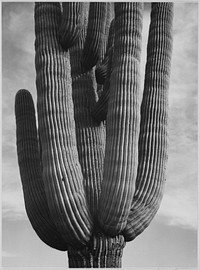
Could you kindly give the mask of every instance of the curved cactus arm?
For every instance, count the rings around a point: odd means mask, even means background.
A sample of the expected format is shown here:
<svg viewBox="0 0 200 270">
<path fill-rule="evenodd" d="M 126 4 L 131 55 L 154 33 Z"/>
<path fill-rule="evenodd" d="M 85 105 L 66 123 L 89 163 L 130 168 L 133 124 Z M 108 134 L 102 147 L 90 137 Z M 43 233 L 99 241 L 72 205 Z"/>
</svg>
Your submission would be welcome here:
<svg viewBox="0 0 200 270">
<path fill-rule="evenodd" d="M 85 72 L 90 70 L 90 69 L 96 65 L 102 54 L 103 44 L 106 28 L 107 4 L 106 2 L 91 2 L 90 5 L 89 12 L 88 25 L 86 38 L 83 51 L 82 54 L 82 63 L 83 69 Z"/>
<path fill-rule="evenodd" d="M 97 87 L 94 74 L 94 69 L 91 70 L 85 73 L 82 72 L 81 67 L 80 59 L 84 45 L 86 34 L 88 13 L 89 9 L 85 5 L 85 18 L 83 18 L 83 28 L 79 40 L 70 50 L 70 57 L 72 80 L 72 92 L 74 107 L 74 116 L 76 129 L 77 149 L 84 179 L 84 185 L 86 192 L 87 199 L 91 214 L 94 219 L 97 213 L 98 202 L 101 186 L 103 166 L 105 143 L 105 129 L 103 124 L 97 125 L 93 120 L 91 113 L 91 109 L 96 102 L 98 97 L 96 92 Z"/>
<path fill-rule="evenodd" d="M 104 165 L 104 172 L 101 195 L 99 202 L 99 208 L 98 219 L 102 229 L 111 235 L 119 234 L 125 228 L 130 209 L 135 187 L 137 163 L 140 114 L 139 94 L 140 90 L 140 59 L 141 49 L 142 15 L 142 10 L 143 4 L 131 2 L 129 3 L 115 3 L 115 34 L 114 49 L 113 64 L 110 85 L 110 92 L 106 130 L 106 143 Z"/>
<path fill-rule="evenodd" d="M 68 50 L 71 46 L 75 44 L 75 43 L 79 37 L 81 29 L 81 15 L 83 11 L 83 7 L 84 3 L 82 2 L 62 2 L 62 18 L 61 23 L 59 29 L 60 42 L 63 48 L 63 49 Z"/>
<path fill-rule="evenodd" d="M 165 180 L 165 171 L 167 159 L 167 129 L 168 107 L 168 94 L 170 74 L 170 66 L 172 51 L 172 32 L 173 10 L 173 3 L 152 3 L 151 18 L 147 51 L 147 59 L 144 90 L 141 108 L 141 119 L 139 143 L 139 161 L 136 184 L 136 188 L 130 213 L 124 235 L 127 241 L 131 241 L 147 227 L 154 216 L 158 209 L 163 195 L 163 191 Z"/>
<path fill-rule="evenodd" d="M 19 91 L 16 96 L 15 103 L 16 126 L 17 126 L 16 134 L 17 138 L 17 145 L 18 161 L 19 165 L 24 197 L 26 211 L 32 226 L 41 240 L 49 246 L 59 250 L 67 250 L 67 244 L 62 238 L 55 225 L 50 215 L 43 183 L 42 180 L 42 169 L 40 165 L 40 158 L 38 146 L 38 142 L 36 125 L 35 112 L 33 101 L 31 95 L 28 91 L 23 89 Z"/>
<path fill-rule="evenodd" d="M 79 245 L 84 244 L 89 240 L 92 230 L 93 222 L 90 215 L 86 199 L 83 183 L 83 177 L 80 164 L 78 158 L 75 130 L 71 83 L 71 72 L 69 60 L 69 52 L 65 52 L 59 43 L 58 29 L 60 21 L 61 11 L 59 3 L 36 2 L 35 7 L 35 33 L 36 37 L 35 46 L 36 54 L 35 58 L 36 70 L 36 81 L 38 100 L 38 124 L 42 147 L 43 177 L 46 195 L 51 216 L 55 224 L 65 241 L 71 245 Z"/>
<path fill-rule="evenodd" d="M 73 98 L 75 111 L 74 115 L 76 127 L 76 133 L 78 153 L 84 179 L 84 184 L 86 192 L 86 195 L 91 214 L 95 219 L 97 214 L 99 196 L 101 188 L 103 165 L 105 146 L 105 128 L 103 124 L 97 125 L 94 121 L 92 117 L 90 108 L 93 101 L 94 96 L 92 94 L 95 91 L 94 79 L 95 80 L 94 74 L 91 72 L 88 74 L 84 74 L 78 78 L 73 81 Z M 88 92 L 92 92 L 89 95 Z"/>
</svg>

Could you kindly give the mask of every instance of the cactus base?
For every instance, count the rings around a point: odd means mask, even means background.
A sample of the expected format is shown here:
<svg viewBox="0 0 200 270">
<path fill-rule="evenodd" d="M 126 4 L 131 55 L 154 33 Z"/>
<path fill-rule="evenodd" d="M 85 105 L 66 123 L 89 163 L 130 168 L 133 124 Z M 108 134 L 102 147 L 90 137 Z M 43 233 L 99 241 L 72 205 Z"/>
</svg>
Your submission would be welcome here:
<svg viewBox="0 0 200 270">
<path fill-rule="evenodd" d="M 125 243 L 124 237 L 121 235 L 112 238 L 103 234 L 104 233 L 99 233 L 93 236 L 90 242 L 84 248 L 79 250 L 69 246 L 68 251 L 69 267 L 72 268 L 120 268 L 121 266 L 123 250 Z"/>
</svg>

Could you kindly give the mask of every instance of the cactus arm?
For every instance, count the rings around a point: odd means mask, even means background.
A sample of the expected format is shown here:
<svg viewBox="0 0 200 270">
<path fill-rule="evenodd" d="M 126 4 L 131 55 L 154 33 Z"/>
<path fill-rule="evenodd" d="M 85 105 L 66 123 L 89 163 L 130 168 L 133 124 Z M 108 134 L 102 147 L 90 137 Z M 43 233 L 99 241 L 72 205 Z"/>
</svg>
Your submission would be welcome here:
<svg viewBox="0 0 200 270">
<path fill-rule="evenodd" d="M 38 107 L 39 133 L 41 138 L 42 150 L 43 176 L 46 194 L 51 216 L 55 224 L 66 242 L 72 245 L 79 245 L 84 244 L 89 240 L 91 233 L 93 224 L 86 201 L 83 183 L 83 177 L 78 157 L 75 132 L 71 83 L 71 73 L 69 59 L 69 52 L 64 51 L 58 41 L 58 30 L 61 16 L 60 3 L 44 3 L 35 3 L 35 32 L 36 38 L 35 45 L 36 55 L 35 59 L 36 69 L 36 81 L 38 100 Z"/>
<path fill-rule="evenodd" d="M 79 37 L 81 29 L 81 14 L 83 10 L 83 7 L 84 3 L 80 2 L 62 2 L 62 9 L 63 7 L 62 14 L 62 20 L 59 29 L 60 42 L 63 48 L 67 51 L 71 46 L 75 44 L 75 43 Z"/>
<path fill-rule="evenodd" d="M 40 163 L 40 158 L 38 146 L 37 131 L 36 126 L 35 111 L 33 101 L 30 93 L 26 90 L 19 90 L 16 96 L 15 103 L 15 110 L 17 130 L 16 131 L 17 141 L 17 145 L 18 161 L 19 165 L 24 197 L 26 211 L 32 226 L 41 240 L 49 246 L 59 250 L 67 250 L 67 245 L 56 228 L 51 218 L 48 207 L 44 187 L 42 180 L 42 171 Z"/>
<path fill-rule="evenodd" d="M 139 161 L 136 184 L 136 188 L 126 228 L 124 234 L 126 241 L 131 241 L 147 227 L 154 216 L 158 209 L 163 195 L 163 191 L 165 180 L 165 170 L 167 159 L 167 129 L 168 107 L 168 95 L 172 49 L 172 32 L 173 10 L 173 3 L 152 3 L 151 19 L 147 51 L 147 59 L 144 90 L 141 108 L 141 119 L 139 143 Z"/>
<path fill-rule="evenodd" d="M 101 195 L 99 202 L 99 207 L 98 220 L 103 230 L 110 235 L 114 235 L 118 234 L 125 228 L 130 209 L 135 187 L 137 160 L 137 150 L 139 134 L 140 111 L 139 96 L 140 89 L 139 85 L 140 81 L 140 73 L 139 66 L 140 62 L 141 46 L 142 14 L 142 3 L 115 3 L 115 34 L 113 64 L 110 85 L 110 92 L 106 130 L 106 143 L 104 165 L 104 172 Z"/>
<path fill-rule="evenodd" d="M 107 3 L 105 2 L 91 2 L 90 4 L 89 13 L 88 24 L 87 33 L 85 41 L 84 48 L 82 54 L 82 63 L 83 69 L 85 72 L 90 70 L 90 69 L 96 65 L 102 54 L 103 44 L 105 32 L 106 28 L 105 28 L 107 12 Z"/>
<path fill-rule="evenodd" d="M 87 199 L 90 211 L 94 219 L 96 218 L 98 205 L 99 196 L 101 188 L 103 166 L 105 143 L 105 128 L 103 124 L 97 125 L 94 121 L 91 115 L 91 103 L 93 103 L 95 97 L 91 94 L 95 91 L 94 78 L 94 74 L 92 71 L 88 74 L 84 74 L 79 77 L 73 81 L 73 97 L 75 112 L 74 116 L 75 118 L 76 129 L 77 147 L 81 166 L 84 178 L 84 184 L 86 192 Z"/>
<path fill-rule="evenodd" d="M 74 108 L 74 116 L 76 128 L 76 134 L 78 154 L 84 178 L 84 183 L 87 199 L 91 214 L 94 219 L 97 213 L 97 208 L 101 185 L 104 155 L 105 141 L 105 129 L 103 124 L 97 125 L 93 120 L 91 113 L 91 109 L 96 102 L 98 97 L 96 91 L 97 87 L 94 74 L 94 69 L 91 70 L 85 73 L 82 72 L 81 67 L 80 59 L 83 50 L 87 27 L 87 19 L 88 7 L 85 7 L 85 18 L 83 18 L 83 27 L 81 35 L 77 43 L 70 50 L 70 59 L 72 74 L 72 88 Z"/>
</svg>

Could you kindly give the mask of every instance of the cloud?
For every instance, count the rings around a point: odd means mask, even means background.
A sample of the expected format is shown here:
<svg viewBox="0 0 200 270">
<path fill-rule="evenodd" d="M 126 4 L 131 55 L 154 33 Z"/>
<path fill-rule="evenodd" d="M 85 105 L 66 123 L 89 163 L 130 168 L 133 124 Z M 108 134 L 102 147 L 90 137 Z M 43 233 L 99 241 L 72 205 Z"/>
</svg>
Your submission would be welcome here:
<svg viewBox="0 0 200 270">
<path fill-rule="evenodd" d="M 183 115 L 177 111 L 173 118 L 172 122 L 170 126 L 169 157 L 167 168 L 167 178 L 166 187 L 162 204 L 159 213 L 169 225 L 191 228 L 192 229 L 197 229 L 197 212 L 198 200 L 197 196 L 198 176 L 197 130 L 197 125 L 194 117 L 191 117 L 191 122 L 185 115 L 185 110 Z"/>
<path fill-rule="evenodd" d="M 198 161 L 197 150 L 197 134 L 198 130 L 197 119 L 198 112 L 197 101 L 198 77 L 197 68 L 198 64 L 197 21 L 197 11 L 198 9 L 196 4 L 182 3 L 175 4 L 174 29 L 174 39 L 170 88 L 169 97 L 169 159 L 167 173 L 167 180 L 165 193 L 161 207 L 158 213 L 160 218 L 162 217 L 167 224 L 175 226 L 185 227 L 197 230 L 197 206 L 198 202 L 197 195 Z"/>
<path fill-rule="evenodd" d="M 24 202 L 23 195 L 22 186 L 21 182 L 18 167 L 16 163 L 13 167 L 13 165 L 15 161 L 9 163 L 8 160 L 3 162 L 2 166 L 3 170 L 2 176 L 3 180 L 2 191 L 2 215 L 3 219 L 16 220 L 23 219 L 27 219 Z"/>
<path fill-rule="evenodd" d="M 2 97 L 2 172 L 3 187 L 2 190 L 2 212 L 3 218 L 10 219 L 24 219 L 26 216 L 23 198 L 22 188 L 17 161 L 16 144 L 16 128 L 14 110 L 15 95 L 18 89 L 25 88 L 30 90 L 35 89 L 34 49 L 34 34 L 33 11 L 33 3 L 8 3 L 4 2 L 2 12 L 2 75 L 2 81 L 3 88 Z"/>
<path fill-rule="evenodd" d="M 9 43 L 13 46 L 13 49 L 18 49 L 30 54 L 33 54 L 34 50 L 34 44 L 32 41 L 34 35 L 33 12 L 33 3 L 20 3 L 20 5 L 17 3 L 8 3 L 10 4 L 3 3 L 3 19 L 4 17 L 3 24 L 3 40 L 5 40 L 9 39 Z M 23 34 L 26 33 L 25 35 Z"/>
<path fill-rule="evenodd" d="M 185 227 L 197 230 L 197 206 L 198 202 L 197 197 L 197 170 L 198 166 L 197 161 L 197 137 L 198 127 L 197 123 L 198 105 L 197 91 L 198 87 L 198 44 L 197 40 L 198 36 L 198 19 L 197 15 L 198 11 L 197 4 L 181 3 L 175 3 L 173 30 L 173 47 L 171 75 L 169 94 L 169 148 L 168 153 L 169 159 L 167 169 L 167 180 L 164 197 L 158 215 L 159 220 L 173 226 Z M 146 8 L 143 27 L 142 68 L 142 80 L 144 77 L 144 66 L 146 59 L 146 45 L 148 36 L 149 12 Z"/>
<path fill-rule="evenodd" d="M 2 215 L 3 219 L 16 220 L 27 219 L 27 216 L 25 210 L 23 195 L 22 190 L 18 185 L 13 184 L 11 185 L 7 185 L 3 187 L 2 194 Z"/>
<path fill-rule="evenodd" d="M 184 189 L 176 189 L 166 194 L 165 194 L 160 208 L 158 212 L 158 220 L 167 224 L 171 226 L 177 226 L 182 228 L 186 228 L 190 229 L 197 230 L 197 192 L 191 193 Z"/>
<path fill-rule="evenodd" d="M 197 15 L 198 11 L 197 4 L 181 3 L 175 3 L 173 30 L 173 52 L 172 59 L 171 76 L 169 94 L 169 148 L 168 153 L 169 159 L 167 169 L 167 181 L 164 196 L 158 215 L 159 220 L 173 226 L 185 227 L 197 230 L 197 177 L 198 173 L 197 170 L 198 166 L 197 161 L 197 134 L 198 130 L 197 121 L 197 114 L 198 108 L 197 103 L 198 75 L 197 71 L 198 63 L 198 22 Z M 148 16 L 148 10 L 146 10 L 143 27 L 143 40 L 142 65 L 144 65 L 146 57 L 145 47 L 147 42 L 149 17 Z M 144 77 L 144 69 L 142 69 L 142 77 Z"/>
<path fill-rule="evenodd" d="M 15 95 L 18 89 L 24 88 L 32 90 L 36 89 L 35 88 L 35 79 L 34 56 L 35 55 L 34 48 L 34 31 L 33 8 L 33 3 L 5 3 L 4 1 L 3 5 L 2 28 L 2 78 L 4 89 L 2 96 L 3 98 L 3 108 L 10 112 L 14 110 L 14 101 Z"/>
</svg>

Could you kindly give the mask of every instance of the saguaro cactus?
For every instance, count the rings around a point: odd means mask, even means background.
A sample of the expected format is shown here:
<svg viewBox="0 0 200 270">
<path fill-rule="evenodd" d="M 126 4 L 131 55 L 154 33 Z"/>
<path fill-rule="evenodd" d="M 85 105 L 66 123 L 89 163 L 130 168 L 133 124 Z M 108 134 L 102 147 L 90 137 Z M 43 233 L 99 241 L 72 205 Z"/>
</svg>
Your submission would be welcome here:
<svg viewBox="0 0 200 270">
<path fill-rule="evenodd" d="M 35 4 L 35 59 L 36 73 L 38 128 L 36 127 L 35 110 L 31 95 L 27 90 L 20 90 L 16 96 L 15 107 L 17 130 L 17 152 L 27 214 L 34 229 L 42 241 L 53 248 L 68 252 L 69 267 L 120 267 L 123 249 L 126 242 L 134 239 L 148 226 L 158 209 L 163 195 L 167 154 L 167 125 L 168 95 L 172 46 L 173 3 L 151 3 L 151 20 L 149 32 L 144 90 L 140 87 L 140 65 L 143 4 L 131 2 L 125 3 L 62 3 L 43 2 Z"/>
</svg>

